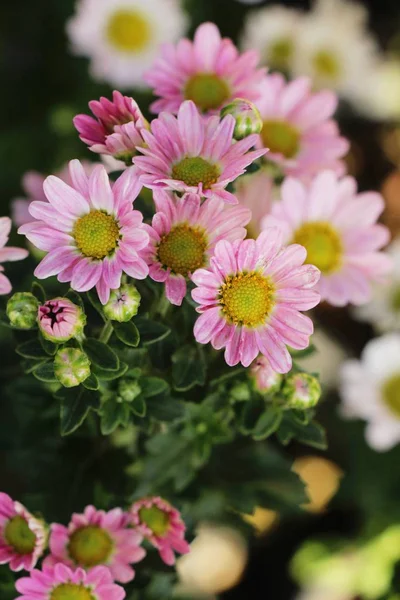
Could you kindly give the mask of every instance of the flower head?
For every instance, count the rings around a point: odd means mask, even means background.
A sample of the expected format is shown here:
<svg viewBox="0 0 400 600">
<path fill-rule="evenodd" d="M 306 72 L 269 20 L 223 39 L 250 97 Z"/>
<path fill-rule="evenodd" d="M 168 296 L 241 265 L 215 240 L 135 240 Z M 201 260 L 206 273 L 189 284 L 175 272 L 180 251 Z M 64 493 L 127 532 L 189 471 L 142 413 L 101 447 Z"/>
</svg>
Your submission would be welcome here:
<svg viewBox="0 0 400 600">
<path fill-rule="evenodd" d="M 137 313 L 140 305 L 141 297 L 139 292 L 135 286 L 131 284 L 124 284 L 117 290 L 113 290 L 110 295 L 110 299 L 103 308 L 104 313 L 108 319 L 120 322 L 126 322 L 131 320 Z"/>
<path fill-rule="evenodd" d="M 80 568 L 72 569 L 63 564 L 57 564 L 53 567 L 44 566 L 42 570 L 33 570 L 30 576 L 19 579 L 16 583 L 16 589 L 22 595 L 17 597 L 16 600 L 123 600 L 126 595 L 123 588 L 113 583 L 113 578 L 108 568 L 100 566 L 92 568 L 87 572 Z"/>
<path fill-rule="evenodd" d="M 292 361 L 286 345 L 296 349 L 307 348 L 313 329 L 312 320 L 298 312 L 312 308 L 319 302 L 320 296 L 313 288 L 319 279 L 319 270 L 311 265 L 303 265 L 306 257 L 306 249 L 296 244 L 283 248 L 283 236 L 279 229 L 274 228 L 265 231 L 255 240 L 237 241 L 233 243 L 223 240 L 217 244 L 208 269 L 198 269 L 191 278 L 198 287 L 192 291 L 192 298 L 199 303 L 198 312 L 202 313 L 195 324 L 194 334 L 197 341 L 204 344 L 210 342 L 215 349 L 225 348 L 225 360 L 230 367 L 240 363 L 248 367 L 260 353 L 268 359 L 273 370 L 279 373 L 286 373 L 291 369 Z"/>
<path fill-rule="evenodd" d="M 179 511 L 172 506 L 165 500 L 159 497 L 152 497 L 140 500 L 134 503 L 130 509 L 131 522 L 135 529 L 139 532 L 158 550 L 163 561 L 168 565 L 173 565 L 175 561 L 174 551 L 180 554 L 184 554 L 189 552 L 189 544 L 184 540 L 186 527 L 180 515 Z"/>
<path fill-rule="evenodd" d="M 218 111 L 224 104 L 238 97 L 254 100 L 258 99 L 258 85 L 265 73 L 265 69 L 257 69 L 259 57 L 258 52 L 250 50 L 241 55 L 229 38 L 221 38 L 219 30 L 213 23 L 203 23 L 196 30 L 193 42 L 184 38 L 175 46 L 171 44 L 164 45 L 159 56 L 152 67 L 145 75 L 145 80 L 153 89 L 154 94 L 160 97 L 151 107 L 154 112 L 168 111 L 176 114 L 183 100 L 192 100 L 201 112 L 208 113 Z"/>
<path fill-rule="evenodd" d="M 146 156 L 134 157 L 134 163 L 140 168 L 142 184 L 152 189 L 168 189 L 183 193 L 196 193 L 205 197 L 217 196 L 229 203 L 235 204 L 238 200 L 231 193 L 225 190 L 226 186 L 244 172 L 246 167 L 265 153 L 265 149 L 248 152 L 257 141 L 258 135 L 251 135 L 239 142 L 234 143 L 233 134 L 235 127 L 235 119 L 229 114 L 221 122 L 217 115 L 206 120 L 202 117 L 192 101 L 185 101 L 180 107 L 177 118 L 168 113 L 163 113 L 151 123 L 151 133 L 143 130 L 143 136 L 148 147 L 137 149 Z"/>
<path fill-rule="evenodd" d="M 127 169 L 114 184 L 112 189 L 104 166 L 98 165 L 88 178 L 79 161 L 75 160 L 70 162 L 71 187 L 52 175 L 47 178 L 43 187 L 49 202 L 32 202 L 29 209 L 30 213 L 36 220 L 21 227 L 18 233 L 23 233 L 34 245 L 48 253 L 35 270 L 35 276 L 41 279 L 57 274 L 59 282 L 70 282 L 73 289 L 80 292 L 87 291 L 95 286 L 102 304 L 107 303 L 112 289 L 118 289 L 121 284 L 121 277 L 123 272 L 137 279 L 144 279 L 148 273 L 147 265 L 139 255 L 140 251 L 147 246 L 149 238 L 142 225 L 142 214 L 131 207 L 140 190 L 140 185 L 134 168 Z"/>
<path fill-rule="evenodd" d="M 130 527 L 130 517 L 119 508 L 106 512 L 101 510 L 97 510 L 92 506 L 87 506 L 82 514 L 73 514 L 68 527 L 56 523 L 52 524 L 49 542 L 51 554 L 45 561 L 45 565 L 55 565 L 59 562 L 71 567 L 80 567 L 87 570 L 100 565 L 108 567 L 114 580 L 124 584 L 130 581 L 136 576 L 132 565 L 143 559 L 146 553 L 140 545 L 143 538 L 141 534 Z"/>
<path fill-rule="evenodd" d="M 43 524 L 29 513 L 25 507 L 18 502 L 14 501 L 5 493 L 0 493 L 0 564 L 9 564 L 11 570 L 16 571 L 33 569 L 39 559 L 43 553 L 45 548 L 47 537 L 45 528 Z"/>
<path fill-rule="evenodd" d="M 257 238 L 261 230 L 261 223 L 263 218 L 269 214 L 274 200 L 275 192 L 274 180 L 265 167 L 263 167 L 254 173 L 247 174 L 239 178 L 235 183 L 235 194 L 239 202 L 239 204 L 251 210 L 251 220 L 247 227 L 248 237 Z"/>
<path fill-rule="evenodd" d="M 274 371 L 271 366 L 267 358 L 261 354 L 252 362 L 250 369 L 250 377 L 254 380 L 255 388 L 262 393 L 273 393 L 278 391 L 281 386 L 283 378 L 281 374 Z"/>
<path fill-rule="evenodd" d="M 318 402 L 321 396 L 321 387 L 319 381 L 313 376 L 307 373 L 302 372 L 291 374 L 286 378 L 282 389 L 282 393 L 286 401 L 286 407 L 301 410 L 305 410 L 314 407 Z"/>
<path fill-rule="evenodd" d="M 86 317 L 81 308 L 67 298 L 60 297 L 47 301 L 38 308 L 38 319 L 39 327 L 44 337 L 50 341 L 59 342 L 65 342 L 74 337 L 78 337 L 82 334 L 86 321 Z"/>
<path fill-rule="evenodd" d="M 39 303 L 36 297 L 30 292 L 15 293 L 8 301 L 7 304 L 6 312 L 11 324 L 15 327 L 22 329 L 31 329 L 36 326 Z"/>
<path fill-rule="evenodd" d="M 10 247 L 5 247 L 9 237 L 12 223 L 10 217 L 0 217 L 0 263 L 8 261 L 18 261 L 28 257 L 28 251 L 22 248 Z M 4 269 L 0 264 L 0 295 L 10 294 L 12 287 L 10 281 L 3 273 Z"/>
<path fill-rule="evenodd" d="M 90 374 L 90 361 L 87 355 L 82 350 L 75 348 L 68 347 L 59 349 L 56 354 L 54 360 L 54 373 L 56 378 L 63 386 L 68 388 L 77 386 L 88 378 Z"/>
<path fill-rule="evenodd" d="M 145 255 L 149 268 L 149 276 L 156 281 L 165 282 L 166 290 L 166 295 L 172 304 L 180 305 L 186 293 L 186 282 L 198 268 L 204 268 L 208 266 L 210 257 L 217 242 L 222 239 L 227 239 L 231 241 L 244 238 L 246 234 L 245 226 L 248 222 L 251 214 L 249 210 L 240 206 L 228 206 L 220 198 L 206 199 L 202 205 L 199 195 L 194 194 L 187 194 L 182 200 L 174 199 L 173 195 L 162 191 L 154 194 L 157 210 L 152 222 L 152 226 L 147 228 L 151 240 Z"/>
<path fill-rule="evenodd" d="M 302 244 L 307 249 L 307 262 L 315 265 L 322 271 L 319 286 L 321 298 L 336 306 L 343 306 L 349 303 L 359 305 L 368 301 L 371 294 L 371 283 L 382 281 L 391 267 L 391 261 L 387 254 L 378 251 L 389 241 L 389 233 L 386 227 L 376 222 L 384 207 L 384 202 L 381 196 L 374 192 L 357 194 L 355 179 L 348 177 L 340 180 L 332 171 L 320 173 L 307 188 L 296 179 L 287 178 L 281 187 L 282 201 L 273 205 L 271 215 L 263 219 L 263 227 L 279 226 L 284 234 L 284 242 Z"/>
</svg>

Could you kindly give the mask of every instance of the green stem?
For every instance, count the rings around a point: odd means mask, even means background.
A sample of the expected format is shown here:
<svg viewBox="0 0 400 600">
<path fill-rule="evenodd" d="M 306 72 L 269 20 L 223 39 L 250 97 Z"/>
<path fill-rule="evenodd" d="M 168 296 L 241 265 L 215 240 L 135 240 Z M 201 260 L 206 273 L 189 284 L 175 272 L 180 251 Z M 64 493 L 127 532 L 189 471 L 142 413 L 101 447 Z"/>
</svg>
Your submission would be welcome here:
<svg viewBox="0 0 400 600">
<path fill-rule="evenodd" d="M 112 335 L 113 329 L 112 325 L 110 321 L 107 321 L 104 326 L 101 332 L 99 339 L 100 342 L 107 344 L 107 343 Z"/>
</svg>

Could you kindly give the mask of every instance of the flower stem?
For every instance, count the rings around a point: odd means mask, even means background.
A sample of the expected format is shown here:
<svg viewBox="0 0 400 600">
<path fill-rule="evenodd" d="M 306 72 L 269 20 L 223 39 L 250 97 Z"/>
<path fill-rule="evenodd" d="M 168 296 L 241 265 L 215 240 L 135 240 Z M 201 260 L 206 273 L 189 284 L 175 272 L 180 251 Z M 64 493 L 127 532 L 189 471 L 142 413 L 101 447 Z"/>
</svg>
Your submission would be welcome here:
<svg viewBox="0 0 400 600">
<path fill-rule="evenodd" d="M 112 325 L 110 321 L 107 321 L 104 326 L 101 332 L 99 339 L 99 341 L 106 344 L 109 340 L 112 334 L 113 330 L 113 329 Z"/>
</svg>

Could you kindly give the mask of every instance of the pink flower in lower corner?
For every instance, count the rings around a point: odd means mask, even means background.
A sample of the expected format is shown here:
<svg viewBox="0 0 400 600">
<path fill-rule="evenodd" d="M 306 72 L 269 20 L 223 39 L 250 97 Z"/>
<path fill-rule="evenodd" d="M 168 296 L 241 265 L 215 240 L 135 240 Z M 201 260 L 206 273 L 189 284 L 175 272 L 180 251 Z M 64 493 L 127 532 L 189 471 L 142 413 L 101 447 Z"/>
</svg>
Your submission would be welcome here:
<svg viewBox="0 0 400 600">
<path fill-rule="evenodd" d="M 257 142 L 258 136 L 253 134 L 238 142 L 234 142 L 233 135 L 235 124 L 234 116 L 228 115 L 221 120 L 216 116 L 204 119 L 192 101 L 184 101 L 179 109 L 177 117 L 165 112 L 161 113 L 158 119 L 152 120 L 150 132 L 143 130 L 142 134 L 147 145 L 137 149 L 145 156 L 136 156 L 133 160 L 140 170 L 142 184 L 152 189 L 160 189 L 172 190 L 182 193 L 195 193 L 205 197 L 217 196 L 232 204 L 238 203 L 236 197 L 225 189 L 227 185 L 245 172 L 246 167 L 265 153 L 266 149 L 249 151 Z"/>
<path fill-rule="evenodd" d="M 92 568 L 87 572 L 80 568 L 72 569 L 63 564 L 57 564 L 53 567 L 44 566 L 42 570 L 33 570 L 29 576 L 16 581 L 16 589 L 21 595 L 14 600 L 119 600 L 123 600 L 126 596 L 124 589 L 120 586 L 114 583 L 110 571 L 105 567 L 100 566 Z"/>
<path fill-rule="evenodd" d="M 246 235 L 245 227 L 251 216 L 250 210 L 238 205 L 232 206 L 226 205 L 220 198 L 210 198 L 201 203 L 201 198 L 195 194 L 187 194 L 183 199 L 175 198 L 173 194 L 162 191 L 153 193 L 157 211 L 153 218 L 151 227 L 147 225 L 147 230 L 150 236 L 150 244 L 143 255 L 149 266 L 149 276 L 156 281 L 165 282 L 166 296 L 172 304 L 180 306 L 186 293 L 187 283 L 195 269 L 208 266 L 210 257 L 217 242 L 221 239 L 243 239 Z"/>
<path fill-rule="evenodd" d="M 175 562 L 175 556 L 174 552 L 181 554 L 187 554 L 190 550 L 189 544 L 185 541 L 185 535 L 186 527 L 178 510 L 173 507 L 165 500 L 159 497 L 153 497 L 140 500 L 134 503 L 130 510 L 132 525 L 158 550 L 163 561 L 168 565 L 173 565 Z"/>
<path fill-rule="evenodd" d="M 0 564 L 8 564 L 12 571 L 29 570 L 33 569 L 44 551 L 46 545 L 47 535 L 44 524 L 29 513 L 27 509 L 20 503 L 12 500 L 6 493 L 0 493 Z"/>
<path fill-rule="evenodd" d="M 120 288 L 122 272 L 136 279 L 144 279 L 148 274 L 148 267 L 139 254 L 147 245 L 149 241 L 148 233 L 143 228 L 143 216 L 139 211 L 133 210 L 133 203 L 141 188 L 135 169 L 132 167 L 126 170 L 111 187 L 105 168 L 98 164 L 89 177 L 79 161 L 75 160 L 70 162 L 71 187 L 52 175 L 45 180 L 44 189 L 48 202 L 31 202 L 30 213 L 36 220 L 19 228 L 19 233 L 24 234 L 34 245 L 48 253 L 35 270 L 35 274 L 40 280 L 57 274 L 59 282 L 71 282 L 71 287 L 78 292 L 87 291 L 96 286 L 101 303 L 106 304 L 110 295 L 110 290 Z"/>
<path fill-rule="evenodd" d="M 14 247 L 5 247 L 6 244 L 9 238 L 12 223 L 10 217 L 0 217 L 0 263 L 12 261 L 18 261 L 28 257 L 28 252 L 26 249 Z M 12 287 L 10 281 L 3 273 L 4 269 L 0 264 L 0 295 L 10 294 Z"/>
<path fill-rule="evenodd" d="M 270 215 L 263 220 L 263 227 L 279 227 L 283 233 L 285 243 L 299 243 L 307 249 L 307 262 L 315 265 L 322 271 L 318 287 L 322 299 L 335 306 L 343 306 L 349 303 L 360 305 L 368 301 L 372 292 L 371 283 L 383 281 L 391 268 L 391 259 L 386 253 L 379 251 L 389 242 L 389 230 L 377 221 L 384 208 L 384 199 L 375 191 L 357 194 L 357 183 L 351 176 L 340 179 L 331 170 L 319 174 L 307 188 L 300 181 L 290 178 L 286 179 L 281 188 L 282 201 L 274 204 Z"/>
<path fill-rule="evenodd" d="M 312 320 L 299 312 L 309 310 L 318 304 L 321 295 L 313 288 L 321 275 L 315 266 L 303 264 L 306 258 L 305 247 L 295 244 L 283 248 L 283 233 L 276 227 L 261 233 L 257 240 L 246 240 L 233 242 L 221 241 L 217 244 L 208 269 L 199 269 L 191 277 L 197 287 L 192 292 L 192 297 L 199 305 L 197 311 L 202 314 L 195 323 L 194 334 L 197 342 L 205 344 L 210 342 L 215 349 L 225 348 L 225 360 L 230 367 L 240 363 L 247 368 L 260 353 L 268 359 L 272 369 L 280 374 L 290 371 L 292 361 L 287 346 L 297 349 L 305 349 L 309 344 L 309 338 L 313 331 Z"/>
</svg>

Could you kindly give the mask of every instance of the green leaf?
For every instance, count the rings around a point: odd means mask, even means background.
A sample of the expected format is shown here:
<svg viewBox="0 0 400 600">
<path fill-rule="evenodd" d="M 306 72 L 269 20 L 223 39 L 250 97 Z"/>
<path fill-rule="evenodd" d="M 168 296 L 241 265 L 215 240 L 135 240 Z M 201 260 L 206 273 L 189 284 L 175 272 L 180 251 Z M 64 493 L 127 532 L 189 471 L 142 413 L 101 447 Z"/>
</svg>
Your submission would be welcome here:
<svg viewBox="0 0 400 600">
<path fill-rule="evenodd" d="M 140 335 L 138 330 L 135 324 L 132 321 L 124 323 L 114 322 L 112 323 L 114 331 L 119 340 L 128 346 L 133 347 L 137 347 L 140 341 Z"/>
<path fill-rule="evenodd" d="M 37 338 L 23 343 L 16 347 L 16 353 L 25 358 L 29 358 L 39 360 L 48 359 L 48 354 L 44 350 L 41 344 Z"/>
<path fill-rule="evenodd" d="M 43 304 L 46 300 L 46 294 L 44 289 L 41 284 L 37 283 L 39 282 L 34 281 L 32 284 L 31 289 L 31 293 L 36 297 L 39 302 Z"/>
<path fill-rule="evenodd" d="M 163 379 L 156 377 L 142 377 L 139 381 L 140 389 L 141 387 L 142 395 L 146 398 L 148 398 L 165 393 L 169 391 L 169 384 Z"/>
<path fill-rule="evenodd" d="M 145 400 L 142 395 L 139 395 L 131 402 L 129 407 L 132 412 L 137 416 L 140 417 L 144 417 L 146 414 L 147 410 L 147 406 Z"/>
<path fill-rule="evenodd" d="M 82 384 L 86 389 L 90 390 L 95 391 L 99 389 L 99 382 L 96 376 L 92 373 L 82 382 Z"/>
<path fill-rule="evenodd" d="M 56 354 L 58 348 L 58 344 L 50 341 L 46 339 L 40 334 L 39 335 L 39 341 L 43 349 L 48 355 L 53 356 Z"/>
<path fill-rule="evenodd" d="M 317 350 L 317 349 L 314 344 L 311 343 L 308 347 L 302 350 L 291 350 L 291 354 L 293 358 L 297 360 L 299 359 L 303 359 L 313 355 Z"/>
<path fill-rule="evenodd" d="M 128 371 L 129 367 L 127 363 L 121 362 L 117 371 L 112 371 L 106 370 L 93 363 L 92 362 L 91 369 L 92 373 L 99 379 L 105 381 L 110 381 L 118 379 L 124 375 Z"/>
<path fill-rule="evenodd" d="M 61 423 L 61 435 L 65 436 L 70 434 L 77 430 L 83 423 L 91 409 L 97 410 L 99 406 L 99 400 L 98 395 L 93 392 L 86 390 L 80 386 L 79 388 L 65 389 L 65 388 L 56 395 L 61 398 L 61 409 L 60 413 Z"/>
<path fill-rule="evenodd" d="M 74 303 L 79 306 L 84 312 L 85 308 L 84 303 L 81 296 L 75 291 L 74 290 L 70 288 L 65 296 L 69 299 Z"/>
<path fill-rule="evenodd" d="M 185 404 L 177 399 L 167 396 L 155 396 L 147 400 L 147 415 L 158 421 L 165 422 L 172 422 L 182 418 L 185 413 Z"/>
<path fill-rule="evenodd" d="M 314 421 L 305 426 L 301 428 L 297 431 L 295 436 L 298 441 L 309 446 L 322 450 L 326 449 L 328 444 L 327 443 L 326 435 L 325 431 L 321 425 Z"/>
<path fill-rule="evenodd" d="M 84 349 L 92 363 L 107 371 L 117 371 L 119 368 L 119 359 L 116 353 L 107 345 L 93 338 L 88 338 L 83 345 Z"/>
<path fill-rule="evenodd" d="M 171 333 L 171 329 L 162 323 L 150 320 L 144 317 L 137 317 L 135 320 L 135 324 L 140 334 L 140 338 L 143 345 L 149 345 L 164 339 Z"/>
<path fill-rule="evenodd" d="M 186 345 L 177 350 L 172 356 L 172 377 L 174 384 L 174 388 L 179 391 L 185 391 L 189 390 L 197 385 L 204 385 L 206 374 L 206 366 L 202 350 L 199 345 Z"/>
<path fill-rule="evenodd" d="M 101 431 L 103 435 L 108 435 L 114 431 L 119 425 L 126 426 L 128 425 L 130 418 L 130 408 L 128 403 L 122 402 L 118 402 L 115 397 L 112 397 L 103 404 L 101 408 Z"/>
<path fill-rule="evenodd" d="M 102 305 L 100 301 L 96 292 L 92 289 L 86 293 L 88 299 L 91 304 L 105 322 L 107 321 L 107 320 L 104 314 Z"/>
<path fill-rule="evenodd" d="M 36 379 L 43 382 L 50 383 L 56 383 L 57 380 L 54 374 L 54 365 L 52 360 L 47 362 L 43 363 L 36 367 L 32 372 Z"/>
<path fill-rule="evenodd" d="M 253 430 L 252 435 L 253 439 L 257 441 L 263 440 L 267 438 L 275 432 L 278 428 L 282 420 L 282 411 L 277 407 L 270 405 L 266 410 L 261 416 L 257 422 Z"/>
</svg>

